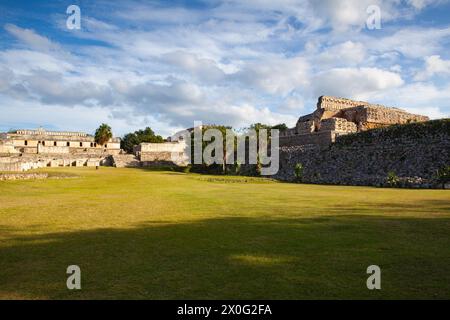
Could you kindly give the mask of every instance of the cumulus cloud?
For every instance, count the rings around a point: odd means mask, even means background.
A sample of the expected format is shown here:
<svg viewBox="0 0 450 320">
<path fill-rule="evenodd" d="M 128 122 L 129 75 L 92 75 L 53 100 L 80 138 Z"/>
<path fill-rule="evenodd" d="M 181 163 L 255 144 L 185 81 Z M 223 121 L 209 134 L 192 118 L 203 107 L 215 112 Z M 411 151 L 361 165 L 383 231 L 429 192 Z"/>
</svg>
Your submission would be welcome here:
<svg viewBox="0 0 450 320">
<path fill-rule="evenodd" d="M 59 49 L 58 45 L 52 42 L 47 38 L 36 33 L 34 30 L 22 28 L 12 24 L 5 24 L 5 30 L 7 31 L 19 40 L 30 47 L 37 50 L 47 51 L 52 50 Z"/>
<path fill-rule="evenodd" d="M 233 75 L 232 79 L 236 79 L 240 82 L 251 87 L 260 89 L 270 94 L 278 94 L 284 96 L 296 88 L 303 87 L 308 84 L 308 73 L 309 65 L 305 59 L 300 57 L 299 57 L 285 59 L 281 58 L 273 58 L 267 61 L 259 61 L 246 64 L 240 71 Z"/>
<path fill-rule="evenodd" d="M 428 6 L 437 4 L 442 3 L 448 1 L 446 0 L 407 0 L 406 2 L 412 6 L 414 8 L 418 10 L 420 10 Z"/>
<path fill-rule="evenodd" d="M 445 79 L 433 84 L 429 81 L 434 75 L 448 75 L 448 61 L 441 57 L 450 34 L 449 25 L 437 25 L 433 27 L 397 27 L 398 19 L 410 18 L 425 8 L 438 3 L 430 0 L 399 1 L 395 0 L 339 0 L 282 0 L 278 1 L 258 0 L 243 1 L 223 0 L 202 7 L 136 2 L 111 3 L 107 10 L 83 11 L 82 31 L 65 33 L 63 38 L 52 32 L 47 35 L 9 23 L 3 27 L 15 40 L 0 48 L 0 101 L 17 107 L 26 105 L 27 115 L 40 121 L 45 121 L 36 115 L 41 110 L 61 115 L 61 121 L 66 122 L 79 111 L 90 113 L 98 120 L 77 122 L 83 129 L 103 120 L 118 126 L 121 133 L 147 124 L 167 135 L 173 130 L 191 126 L 195 119 L 208 123 L 221 123 L 241 127 L 259 121 L 273 124 L 285 122 L 292 126 L 300 114 L 314 107 L 317 96 L 324 94 L 341 96 L 415 108 L 424 107 L 423 111 L 435 115 L 442 114 L 448 103 L 438 98 L 447 87 Z M 384 31 L 371 33 L 361 32 L 367 17 L 366 9 L 369 4 L 381 5 Z M 65 37 L 75 37 L 80 45 L 74 46 L 66 42 Z M 429 100 L 413 99 L 415 90 Z M 3 113 L 8 120 L 17 119 L 12 113 Z M 412 87 L 412 80 L 421 81 L 420 86 Z M 427 57 L 422 71 L 417 71 L 423 64 L 423 57 Z M 71 116 L 64 117 L 57 109 Z M 57 27 L 65 25 L 58 20 Z"/>
<path fill-rule="evenodd" d="M 414 82 L 395 89 L 388 90 L 383 94 L 374 94 L 373 98 L 377 101 L 382 101 L 389 105 L 400 107 L 410 112 L 426 115 L 433 119 L 440 118 L 445 118 L 450 116 L 450 110 L 447 106 L 450 99 L 450 84 L 446 84 L 442 86 L 438 86 L 425 82 Z"/>
<path fill-rule="evenodd" d="M 318 55 L 317 60 L 318 63 L 329 65 L 356 65 L 360 63 L 365 60 L 366 54 L 366 47 L 362 43 L 350 41 L 347 41 L 327 48 Z"/>
<path fill-rule="evenodd" d="M 416 77 L 415 75 L 415 80 L 425 80 L 437 74 L 440 75 L 446 75 L 450 74 L 450 60 L 444 60 L 438 55 L 434 55 L 425 58 L 425 69 L 417 73 Z"/>
<path fill-rule="evenodd" d="M 335 68 L 316 75 L 314 79 L 315 86 L 314 90 L 317 96 L 324 95 L 334 95 L 342 97 L 350 97 L 356 99 L 368 99 L 372 94 L 392 88 L 400 87 L 404 82 L 399 74 L 396 73 L 375 68 Z"/>
<path fill-rule="evenodd" d="M 403 28 L 390 35 L 377 39 L 372 38 L 366 39 L 366 45 L 371 47 L 371 49 L 386 53 L 389 52 L 399 52 L 404 56 L 410 58 L 421 58 L 442 51 L 444 44 L 450 37 L 450 27 L 438 28 L 424 28 L 414 27 L 412 28 Z"/>
<path fill-rule="evenodd" d="M 181 69 L 187 73 L 192 77 L 203 82 L 214 82 L 223 80 L 225 73 L 214 60 L 210 59 L 199 58 L 197 55 L 181 51 L 176 51 L 165 54 L 162 59 L 163 61 L 168 63 Z"/>
</svg>

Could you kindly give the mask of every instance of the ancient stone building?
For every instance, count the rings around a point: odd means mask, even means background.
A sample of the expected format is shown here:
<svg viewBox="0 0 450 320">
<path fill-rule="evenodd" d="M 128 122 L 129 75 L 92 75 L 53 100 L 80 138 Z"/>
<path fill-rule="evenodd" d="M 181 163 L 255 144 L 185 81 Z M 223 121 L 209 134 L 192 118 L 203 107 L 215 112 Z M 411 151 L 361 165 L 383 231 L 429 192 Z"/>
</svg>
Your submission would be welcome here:
<svg viewBox="0 0 450 320">
<path fill-rule="evenodd" d="M 0 171 L 25 171 L 29 169 L 44 167 L 71 166 L 97 166 L 105 162 L 112 155 L 120 153 L 120 138 L 113 138 L 103 145 L 98 145 L 93 136 L 80 132 L 70 132 L 48 131 L 41 128 L 36 130 L 19 130 L 0 134 Z"/>
<path fill-rule="evenodd" d="M 302 182 L 324 184 L 362 185 L 381 186 L 392 186 L 388 179 L 389 175 L 393 174 L 397 177 L 395 185 L 399 186 L 419 188 L 442 188 L 442 182 L 439 182 L 439 171 L 450 167 L 450 118 L 430 121 L 412 123 L 399 126 L 391 126 L 384 129 L 376 129 L 363 132 L 353 135 L 340 136 L 336 138 L 336 142 L 326 147 L 316 146 L 285 146 L 280 148 L 280 168 L 274 178 L 291 181 L 297 178 Z M 295 168 L 300 163 L 303 169 L 300 177 L 296 177 Z M 446 185 L 450 188 L 450 184 Z"/>
<path fill-rule="evenodd" d="M 11 151 L 10 145 L 13 145 L 15 153 L 38 154 L 82 154 L 86 153 L 93 154 L 100 154 L 105 152 L 112 153 L 118 153 L 120 150 L 120 138 L 113 138 L 103 145 L 98 145 L 95 141 L 94 137 L 85 133 L 79 132 L 71 132 L 49 131 L 41 128 L 36 130 L 19 130 L 7 133 L 3 133 L 0 137 L 3 143 L 4 147 L 3 151 Z"/>
<path fill-rule="evenodd" d="M 312 113 L 299 118 L 295 127 L 280 133 L 280 146 L 301 145 L 327 145 L 335 141 L 337 136 L 395 124 L 400 124 L 412 122 L 421 122 L 429 120 L 429 117 L 412 114 L 400 109 L 371 104 L 366 102 L 327 96 L 322 96 L 318 98 L 317 109 Z"/>
<path fill-rule="evenodd" d="M 182 140 L 177 140 L 179 141 L 174 141 L 162 143 L 141 143 L 140 145 L 136 146 L 134 150 L 136 157 L 138 157 L 142 164 L 142 166 L 154 165 L 155 164 L 160 164 L 184 166 L 188 164 L 188 155 L 190 150 L 187 150 L 187 144 Z"/>
</svg>

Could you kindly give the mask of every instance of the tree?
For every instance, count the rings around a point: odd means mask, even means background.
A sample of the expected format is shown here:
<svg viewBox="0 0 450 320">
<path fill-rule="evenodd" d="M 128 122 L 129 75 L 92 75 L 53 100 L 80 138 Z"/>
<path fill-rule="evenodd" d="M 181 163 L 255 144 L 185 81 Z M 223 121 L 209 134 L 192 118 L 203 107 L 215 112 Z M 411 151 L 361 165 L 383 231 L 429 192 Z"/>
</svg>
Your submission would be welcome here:
<svg viewBox="0 0 450 320">
<path fill-rule="evenodd" d="M 121 149 L 125 150 L 128 153 L 132 153 L 133 151 L 134 146 L 139 144 L 140 142 L 139 138 L 138 137 L 135 133 L 127 133 L 121 140 Z"/>
<path fill-rule="evenodd" d="M 165 141 L 160 135 L 156 135 L 150 127 L 147 127 L 143 130 L 138 130 L 132 133 L 129 133 L 124 136 L 121 141 L 121 148 L 128 153 L 132 153 L 134 146 L 138 145 L 143 142 L 148 143 L 161 143 Z"/>
<path fill-rule="evenodd" d="M 203 125 L 201 131 L 202 129 L 202 137 L 203 137 L 206 131 L 210 129 L 216 129 L 220 131 L 222 135 L 223 139 L 222 143 L 223 153 L 222 164 L 220 165 L 220 169 L 223 174 L 227 174 L 226 157 L 226 136 L 227 130 L 232 130 L 232 127 L 228 126 L 220 125 Z M 200 167 L 202 171 L 210 171 L 218 168 L 217 164 L 207 166 L 202 156 L 202 163 Z M 195 135 L 193 130 L 191 133 L 191 159 L 194 159 L 194 155 Z M 211 141 L 205 141 L 202 139 L 202 153 L 209 144 L 214 143 L 214 139 Z M 234 137 L 233 149 L 229 152 L 235 152 L 236 148 L 235 142 L 236 140 Z"/>
<path fill-rule="evenodd" d="M 442 188 L 445 188 L 445 184 L 449 183 L 450 181 L 450 166 L 445 166 L 438 170 L 437 169 L 436 177 L 437 181 L 441 183 L 442 184 Z"/>
<path fill-rule="evenodd" d="M 300 182 L 302 181 L 304 168 L 302 164 L 301 163 L 297 163 L 295 166 L 294 170 L 294 174 L 296 179 L 296 181 Z"/>
<path fill-rule="evenodd" d="M 266 141 L 266 145 L 268 146 L 270 145 L 271 133 L 271 129 L 273 129 L 278 126 L 282 126 L 283 125 L 272 126 L 265 124 L 259 123 L 255 123 L 248 128 L 255 131 L 257 139 L 257 161 L 255 169 L 255 173 L 257 176 L 261 176 L 262 164 L 259 156 L 259 152 L 261 145 L 261 141 L 259 141 L 259 134 L 261 129 L 265 129 L 267 132 Z"/>
<path fill-rule="evenodd" d="M 111 128 L 109 125 L 102 123 L 96 131 L 95 134 L 95 142 L 101 145 L 102 145 L 109 141 L 112 137 L 112 135 L 113 137 Z"/>
<path fill-rule="evenodd" d="M 287 125 L 284 123 L 280 123 L 282 124 L 278 124 L 274 126 L 272 126 L 272 129 L 277 129 L 281 132 L 282 132 L 288 129 Z"/>
</svg>

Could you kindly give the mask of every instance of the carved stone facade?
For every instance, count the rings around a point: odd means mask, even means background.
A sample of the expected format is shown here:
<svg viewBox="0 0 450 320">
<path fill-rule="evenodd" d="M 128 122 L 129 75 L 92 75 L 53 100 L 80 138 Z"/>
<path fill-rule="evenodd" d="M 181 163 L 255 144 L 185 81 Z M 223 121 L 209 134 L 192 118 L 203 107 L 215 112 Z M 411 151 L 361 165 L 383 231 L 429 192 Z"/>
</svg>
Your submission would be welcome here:
<svg viewBox="0 0 450 320">
<path fill-rule="evenodd" d="M 280 145 L 302 145 L 313 144 L 326 145 L 335 141 L 336 137 L 347 134 L 395 124 L 401 124 L 411 122 L 419 122 L 428 121 L 429 117 L 412 114 L 400 109 L 387 107 L 366 102 L 327 96 L 322 96 L 318 98 L 317 108 L 313 113 L 300 117 L 295 127 L 280 133 Z"/>
<path fill-rule="evenodd" d="M 103 145 L 98 145 L 93 136 L 80 132 L 70 132 L 48 131 L 41 128 L 36 130 L 19 130 L 0 134 L 0 171 L 24 171 L 37 168 L 46 167 L 75 166 L 97 166 L 106 162 L 109 156 L 120 153 L 120 138 L 113 138 Z"/>
<path fill-rule="evenodd" d="M 98 145 L 95 141 L 94 137 L 85 133 L 79 132 L 70 132 L 48 131 L 41 128 L 36 130 L 19 130 L 7 133 L 3 133 L 0 137 L 4 146 L 14 145 L 15 153 L 30 154 L 101 154 L 106 152 L 112 154 L 120 152 L 120 138 L 111 138 L 108 142 L 103 145 Z M 0 152 L 2 151 L 6 151 L 5 147 Z"/>
</svg>

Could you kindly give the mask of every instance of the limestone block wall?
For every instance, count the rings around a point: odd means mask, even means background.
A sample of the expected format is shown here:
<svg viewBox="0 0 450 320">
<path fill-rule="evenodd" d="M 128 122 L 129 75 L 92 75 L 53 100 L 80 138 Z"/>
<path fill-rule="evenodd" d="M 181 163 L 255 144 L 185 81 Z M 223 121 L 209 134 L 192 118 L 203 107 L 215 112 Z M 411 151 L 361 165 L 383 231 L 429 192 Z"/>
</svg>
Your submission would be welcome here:
<svg viewBox="0 0 450 320">
<path fill-rule="evenodd" d="M 282 137 L 289 136 L 297 134 L 297 129 L 295 128 L 290 128 L 279 132 L 279 136 Z"/>
<path fill-rule="evenodd" d="M 407 121 L 415 122 L 419 122 L 428 121 L 429 119 L 428 117 L 419 115 L 415 115 L 396 108 L 389 108 L 378 106 L 377 107 L 371 106 L 363 108 L 366 122 L 388 124 L 401 124 L 409 122 Z"/>
<path fill-rule="evenodd" d="M 314 130 L 314 121 L 310 120 L 308 120 L 304 122 L 297 122 L 296 129 L 298 130 L 296 130 L 298 134 L 305 134 L 312 133 Z"/>
<path fill-rule="evenodd" d="M 142 143 L 135 148 L 135 153 L 137 157 L 138 155 L 140 161 L 147 165 L 153 162 L 158 163 L 163 163 L 179 165 L 183 166 L 188 164 L 188 153 L 189 151 L 187 145 L 184 141 L 176 141 L 178 142 L 154 143 Z"/>
<path fill-rule="evenodd" d="M 281 146 L 286 146 L 309 145 L 328 145 L 334 141 L 336 136 L 336 132 L 332 131 L 321 131 L 308 134 L 302 134 L 287 136 L 280 136 L 279 142 Z"/>
<path fill-rule="evenodd" d="M 350 133 L 353 132 L 357 132 L 357 125 L 353 122 L 347 121 L 346 119 L 340 118 L 330 118 L 321 121 L 320 128 L 321 131 L 338 131 Z"/>
<path fill-rule="evenodd" d="M 45 146 L 41 144 L 39 144 L 38 147 L 38 153 L 55 154 L 68 154 L 69 152 L 69 147 L 65 146 Z"/>
<path fill-rule="evenodd" d="M 332 117 L 340 117 L 349 120 L 347 121 L 382 124 L 398 124 L 407 123 L 408 121 L 419 122 L 427 121 L 430 119 L 425 116 L 413 114 L 397 108 L 388 107 L 376 104 L 371 104 L 367 102 L 335 97 L 323 96 L 318 99 L 317 110 L 322 113 L 321 118 L 324 119 Z"/>
<path fill-rule="evenodd" d="M 21 166 L 19 162 L 1 161 L 2 160 L 0 157 L 0 171 L 22 171 L 21 168 Z"/>
<path fill-rule="evenodd" d="M 14 145 L 13 145 L 10 143 L 0 141 L 0 154 L 14 154 L 19 152 L 16 149 L 15 151 Z"/>
<path fill-rule="evenodd" d="M 21 173 L 8 173 L 6 174 L 0 174 L 0 181 L 5 180 L 29 180 L 40 179 L 44 179 L 48 178 L 48 174 L 46 173 L 25 173 L 27 174 Z"/>
<path fill-rule="evenodd" d="M 323 109 L 329 111 L 338 111 L 343 109 L 348 108 L 356 107 L 369 104 L 368 102 L 352 100 L 350 99 L 342 98 L 327 96 L 322 96 L 318 98 L 317 109 Z"/>
<path fill-rule="evenodd" d="M 19 130 L 12 132 L 4 133 L 0 135 L 0 139 L 6 141 L 10 141 L 16 148 L 19 152 L 30 153 L 37 153 L 37 149 L 39 145 L 46 147 L 71 147 L 70 151 L 80 149 L 78 148 L 89 150 L 111 150 L 111 152 L 120 152 L 120 138 L 112 138 L 106 143 L 102 145 L 97 144 L 94 137 L 85 133 L 79 132 L 69 132 L 47 131 L 41 128 L 37 130 Z M 41 149 L 44 154 L 46 150 L 50 154 L 54 154 L 59 152 L 51 149 Z M 65 151 L 62 151 L 58 153 L 65 153 Z"/>
<path fill-rule="evenodd" d="M 86 166 L 93 167 L 108 163 L 107 159 L 108 156 L 100 156 L 90 155 L 76 156 L 69 154 L 65 155 L 63 154 L 53 155 L 43 154 L 23 154 L 19 156 L 0 157 L 0 171 L 27 171 L 33 169 L 48 167 L 63 167 L 72 166 L 79 167 Z"/>
<path fill-rule="evenodd" d="M 141 154 L 140 159 L 142 166 L 163 165 L 171 165 L 184 166 L 188 164 L 187 159 L 185 156 L 184 152 L 153 152 L 149 153 L 145 153 Z"/>
<path fill-rule="evenodd" d="M 185 143 L 181 141 L 177 142 L 173 142 L 157 143 L 141 143 L 136 150 L 137 151 L 142 153 L 155 152 L 183 152 L 186 147 Z"/>
<path fill-rule="evenodd" d="M 27 147 L 19 148 L 18 150 L 23 153 L 26 154 L 36 154 L 38 153 L 38 149 L 37 146 L 35 147 Z"/>
<path fill-rule="evenodd" d="M 450 166 L 450 119 L 445 119 L 418 123 L 406 124 L 371 130 L 355 134 L 337 137 L 335 143 L 325 148 L 306 148 L 302 146 L 283 146 L 280 150 L 280 169 L 275 178 L 283 180 L 293 180 L 295 164 L 300 163 L 304 166 L 303 182 L 327 184 L 364 185 L 386 185 L 386 177 L 391 170 L 403 181 L 412 186 L 431 187 L 436 184 L 434 179 L 437 170 L 445 166 Z"/>
</svg>

